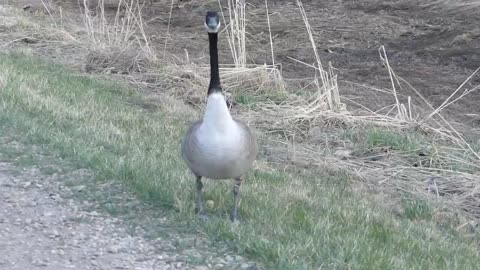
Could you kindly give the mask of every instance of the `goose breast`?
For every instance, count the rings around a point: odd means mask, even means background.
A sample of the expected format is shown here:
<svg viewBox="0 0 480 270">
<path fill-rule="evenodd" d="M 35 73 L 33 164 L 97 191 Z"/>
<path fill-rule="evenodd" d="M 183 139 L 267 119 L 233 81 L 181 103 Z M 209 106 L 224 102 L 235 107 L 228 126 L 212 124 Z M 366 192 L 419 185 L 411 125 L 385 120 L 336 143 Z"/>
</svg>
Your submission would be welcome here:
<svg viewBox="0 0 480 270">
<path fill-rule="evenodd" d="M 242 176 L 252 165 L 257 153 L 257 146 L 255 137 L 246 124 L 238 120 L 234 120 L 233 125 L 225 129 L 217 129 L 203 125 L 201 120 L 194 123 L 188 131 L 182 144 L 182 156 L 191 170 L 197 175 L 207 177 L 213 179 L 223 179 L 234 178 Z"/>
</svg>

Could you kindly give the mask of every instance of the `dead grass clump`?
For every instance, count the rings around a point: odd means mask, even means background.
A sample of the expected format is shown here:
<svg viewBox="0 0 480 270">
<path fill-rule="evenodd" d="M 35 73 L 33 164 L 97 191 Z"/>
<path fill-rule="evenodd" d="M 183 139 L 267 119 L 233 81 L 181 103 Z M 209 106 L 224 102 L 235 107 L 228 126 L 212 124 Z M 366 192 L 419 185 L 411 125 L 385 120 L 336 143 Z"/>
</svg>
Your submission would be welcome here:
<svg viewBox="0 0 480 270">
<path fill-rule="evenodd" d="M 454 210 L 460 210 L 472 218 L 477 220 L 480 219 L 480 175 L 458 171 L 434 168 L 418 168 L 410 166 L 394 166 L 388 169 L 372 168 L 368 169 L 358 175 L 364 179 L 378 179 L 382 176 L 383 180 L 377 182 L 377 184 L 391 188 L 397 192 L 404 193 L 413 194 L 418 197 L 427 198 L 445 203 L 446 205 Z"/>
<path fill-rule="evenodd" d="M 347 111 L 345 104 L 340 101 L 340 97 L 336 75 L 330 62 L 327 70 L 325 70 L 319 56 L 313 35 L 313 31 L 309 23 L 305 10 L 301 1 L 297 0 L 297 5 L 302 16 L 306 29 L 308 39 L 310 40 L 315 58 L 315 64 L 308 64 L 292 58 L 291 59 L 314 69 L 314 79 L 308 86 L 303 89 L 305 93 L 308 93 L 308 87 L 314 90 L 312 95 L 301 96 L 289 95 L 288 99 L 281 103 L 266 102 L 259 106 L 257 111 L 250 112 L 249 119 L 258 126 L 264 128 L 269 132 L 278 133 L 282 133 L 287 140 L 302 141 L 308 137 L 309 130 L 313 127 L 321 125 L 328 125 L 341 126 L 347 124 L 353 120 L 351 113 Z"/>
<path fill-rule="evenodd" d="M 92 51 L 87 55 L 85 60 L 84 71 L 88 73 L 122 74 L 127 75 L 148 70 L 150 65 L 150 60 L 147 55 L 143 55 L 141 51 L 139 52 L 132 49 L 128 49 L 125 51 L 110 49 L 111 50 L 97 51 Z"/>
<path fill-rule="evenodd" d="M 305 10 L 301 0 L 296 0 L 305 25 L 309 40 L 310 40 L 316 61 L 315 65 L 312 65 L 301 62 L 302 63 L 313 68 L 315 71 L 315 75 L 314 84 L 318 90 L 317 95 L 314 101 L 309 103 L 309 107 L 313 106 L 325 110 L 329 110 L 337 112 L 341 111 L 345 111 L 345 105 L 340 102 L 340 98 L 337 80 L 337 77 L 332 66 L 330 64 L 327 71 L 325 70 L 321 61 L 313 35 L 313 31 L 311 27 Z M 299 60 L 294 59 L 293 60 L 300 62 Z"/>
<path fill-rule="evenodd" d="M 221 79 L 226 91 L 235 96 L 239 94 L 257 96 L 261 94 L 272 95 L 286 92 L 286 86 L 282 76 L 280 66 L 275 64 L 273 48 L 273 39 L 270 32 L 269 34 L 272 58 L 272 64 L 247 64 L 248 54 L 246 49 L 246 45 L 248 41 L 247 35 L 249 34 L 247 30 L 248 25 L 247 14 L 247 2 L 244 0 L 229 0 L 227 3 L 226 12 L 223 12 L 222 6 L 220 0 L 218 2 L 222 11 L 221 13 L 225 24 L 224 32 L 225 32 L 234 63 L 233 65 L 223 65 L 220 70 L 222 78 Z M 268 1 L 265 0 L 267 23 L 270 30 L 270 23 L 268 13 Z M 201 69 L 198 77 L 209 78 L 205 74 L 209 69 Z"/>
<path fill-rule="evenodd" d="M 220 65 L 220 74 L 224 90 L 234 96 L 242 94 L 244 95 L 257 96 L 277 94 L 285 93 L 285 90 L 281 76 L 278 70 L 270 66 L 265 65 L 261 66 L 257 65 L 248 66 L 244 68 L 232 67 L 225 65 Z M 203 89 L 207 88 L 209 80 L 209 67 L 199 67 L 196 71 L 196 77 Z"/>
<path fill-rule="evenodd" d="M 73 25 L 65 23 L 61 9 L 56 9 L 59 12 L 47 14 L 41 13 L 31 14 L 13 6 L 4 5 L 0 5 L 0 28 L 4 31 L 0 31 L 0 45 L 5 52 L 10 50 L 27 54 L 45 57 L 56 60 L 71 66 L 81 66 L 83 63 L 83 57 L 87 49 L 81 43 L 81 34 L 76 31 L 77 27 Z"/>
<path fill-rule="evenodd" d="M 338 129 L 334 130 L 325 128 L 317 129 L 314 135 L 316 140 L 297 142 L 291 140 L 285 141 L 279 129 L 277 136 L 271 136 L 262 140 L 265 149 L 263 153 L 265 159 L 282 167 L 303 168 L 310 170 L 332 170 L 347 173 L 354 176 L 361 184 L 397 197 L 411 196 L 434 201 L 440 203 L 455 212 L 461 211 L 472 220 L 480 220 L 480 166 L 476 157 L 462 148 L 440 139 L 433 139 L 429 136 L 421 137 L 413 137 L 407 141 L 401 136 L 402 132 L 398 130 L 383 131 L 377 127 L 378 132 L 373 132 L 355 139 L 345 138 Z M 369 130 L 368 126 L 358 126 L 352 129 L 362 131 Z M 351 133 L 352 127 L 343 130 Z M 413 134 L 411 131 L 402 134 Z"/>
<path fill-rule="evenodd" d="M 244 68 L 238 68 L 225 65 L 220 65 L 220 74 L 222 85 L 228 100 L 234 103 L 235 99 L 241 103 L 242 101 L 260 104 L 260 100 L 279 99 L 285 98 L 287 94 L 277 69 L 272 69 L 267 66 L 255 66 Z M 142 78 L 138 79 L 141 81 L 148 81 L 149 89 L 161 89 L 170 93 L 170 94 L 183 100 L 187 103 L 199 108 L 206 102 L 206 90 L 208 86 L 210 78 L 210 68 L 207 66 L 202 66 L 192 63 L 188 63 L 188 58 L 185 64 L 174 66 L 173 65 L 162 67 L 161 71 L 154 71 L 150 74 L 144 74 L 150 79 Z"/>
<path fill-rule="evenodd" d="M 246 0 L 228 0 L 227 3 L 228 16 L 229 20 L 227 24 L 224 13 L 222 12 L 223 19 L 226 24 L 225 30 L 228 40 L 234 62 L 236 68 L 246 68 L 247 62 L 247 57 L 246 44 L 247 40 L 246 35 L 247 33 L 246 28 L 247 24 L 246 15 Z M 219 4 L 221 7 L 221 3 L 219 0 Z"/>
<path fill-rule="evenodd" d="M 63 47 L 72 44 L 79 44 L 79 37 L 74 33 L 62 25 L 52 20 L 51 16 L 43 14 L 37 14 L 33 20 L 32 15 L 19 9 L 7 6 L 0 6 L 0 27 L 4 31 L 0 31 L 0 41 L 2 42 L 1 46 L 4 48 L 10 48 L 35 47 L 37 46 L 42 48 L 47 47 L 46 44 L 55 45 L 50 47 Z"/>
<path fill-rule="evenodd" d="M 85 28 L 88 36 L 88 40 L 91 47 L 99 51 L 115 48 L 125 51 L 131 47 L 142 52 L 142 54 L 147 55 L 149 59 L 156 60 L 156 54 L 150 43 L 149 39 L 144 29 L 144 23 L 142 15 L 143 4 L 138 0 L 119 0 L 115 14 L 112 19 L 106 15 L 105 6 L 105 0 L 98 0 L 97 12 L 93 15 L 88 7 L 89 4 L 87 0 L 83 0 L 84 9 L 83 18 Z"/>
<path fill-rule="evenodd" d="M 436 10 L 445 10 L 450 11 L 456 14 L 473 14 L 477 13 L 480 9 L 480 1 L 476 0 L 432 0 L 430 1 L 422 1 L 420 4 L 423 6 Z"/>
<path fill-rule="evenodd" d="M 157 60 L 156 54 L 144 29 L 145 24 L 142 15 L 142 10 L 144 6 L 144 1 L 136 0 L 119 0 L 114 2 L 103 0 L 93 1 L 81 0 L 83 7 L 83 18 L 84 28 L 87 36 L 86 40 L 90 51 L 85 58 L 84 71 L 91 73 L 96 73 L 119 74 L 130 75 L 134 73 L 143 72 L 150 70 L 152 66 L 156 64 Z M 111 6 L 115 3 L 115 12 L 113 16 L 109 16 L 106 8 Z"/>
</svg>

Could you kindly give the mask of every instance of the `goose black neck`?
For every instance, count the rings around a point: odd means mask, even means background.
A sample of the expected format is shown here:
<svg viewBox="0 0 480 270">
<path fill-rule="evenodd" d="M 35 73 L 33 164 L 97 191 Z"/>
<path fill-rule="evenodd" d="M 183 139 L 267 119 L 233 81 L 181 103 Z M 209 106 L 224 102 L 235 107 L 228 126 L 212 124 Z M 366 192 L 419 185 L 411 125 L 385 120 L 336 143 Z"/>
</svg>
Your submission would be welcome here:
<svg viewBox="0 0 480 270">
<path fill-rule="evenodd" d="M 222 91 L 220 81 L 219 71 L 218 56 L 218 50 L 217 46 L 218 40 L 218 34 L 216 33 L 208 33 L 209 39 L 210 59 L 211 75 L 210 84 L 208 90 L 208 95 L 209 95 L 216 92 L 220 92 Z"/>
</svg>

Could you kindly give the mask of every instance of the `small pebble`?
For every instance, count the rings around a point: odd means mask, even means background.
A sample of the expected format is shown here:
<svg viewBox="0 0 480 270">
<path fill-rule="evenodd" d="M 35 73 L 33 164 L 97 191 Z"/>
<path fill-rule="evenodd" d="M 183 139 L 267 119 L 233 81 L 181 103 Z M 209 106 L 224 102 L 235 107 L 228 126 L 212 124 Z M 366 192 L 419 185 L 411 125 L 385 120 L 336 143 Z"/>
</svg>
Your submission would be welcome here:
<svg viewBox="0 0 480 270">
<path fill-rule="evenodd" d="M 244 264 L 241 264 L 240 269 L 245 270 L 249 269 L 250 267 L 250 265 L 246 263 L 242 263 Z"/>
</svg>

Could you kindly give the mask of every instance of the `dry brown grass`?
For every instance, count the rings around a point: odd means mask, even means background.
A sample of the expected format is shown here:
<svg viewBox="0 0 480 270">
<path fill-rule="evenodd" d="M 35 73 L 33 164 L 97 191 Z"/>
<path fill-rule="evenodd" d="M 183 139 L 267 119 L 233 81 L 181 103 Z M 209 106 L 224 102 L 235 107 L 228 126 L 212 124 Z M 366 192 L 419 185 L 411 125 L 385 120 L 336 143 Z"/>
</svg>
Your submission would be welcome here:
<svg viewBox="0 0 480 270">
<path fill-rule="evenodd" d="M 108 54 L 113 51 L 118 55 L 126 54 L 129 58 L 132 51 L 137 51 L 135 58 L 146 60 L 153 62 L 157 61 L 157 55 L 150 43 L 150 41 L 145 31 L 145 22 L 143 21 L 142 10 L 144 7 L 144 1 L 134 0 L 122 0 L 118 1 L 118 5 L 114 17 L 110 19 L 105 10 L 105 0 L 98 0 L 98 7 L 94 15 L 89 8 L 87 0 L 83 0 L 83 19 L 85 30 L 87 34 L 90 49 L 98 52 L 102 52 Z"/>
</svg>

